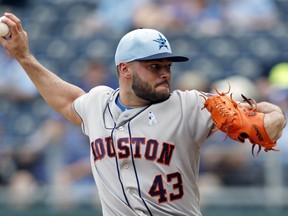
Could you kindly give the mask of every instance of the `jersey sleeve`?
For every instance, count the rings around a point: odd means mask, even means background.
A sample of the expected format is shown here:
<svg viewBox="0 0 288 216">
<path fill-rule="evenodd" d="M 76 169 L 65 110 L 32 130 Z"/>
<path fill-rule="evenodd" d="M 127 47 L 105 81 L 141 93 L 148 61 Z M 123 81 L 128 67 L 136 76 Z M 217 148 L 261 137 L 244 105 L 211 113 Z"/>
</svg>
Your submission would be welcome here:
<svg viewBox="0 0 288 216">
<path fill-rule="evenodd" d="M 197 91 L 194 92 L 196 92 L 197 104 L 195 104 L 197 108 L 196 110 L 195 108 L 196 115 L 199 115 L 199 118 L 197 120 L 197 124 L 202 124 L 204 128 L 206 128 L 208 129 L 208 133 L 206 139 L 210 134 L 214 124 L 212 120 L 211 115 L 207 110 L 208 109 L 203 109 L 205 101 L 205 99 L 199 95 L 201 95 L 201 93 Z"/>
<path fill-rule="evenodd" d="M 75 111 L 80 117 L 82 120 L 82 125 L 81 125 L 83 133 L 88 136 L 89 134 L 89 125 L 92 119 L 94 120 L 101 117 L 103 109 L 103 105 L 105 98 L 106 95 L 109 95 L 110 92 L 114 90 L 109 87 L 105 86 L 97 86 L 89 91 L 89 92 L 83 95 L 76 99 L 73 103 L 73 107 Z"/>
<path fill-rule="evenodd" d="M 203 143 L 209 135 L 211 132 L 212 127 L 213 129 L 213 122 L 210 114 L 206 109 L 202 109 L 204 106 L 204 102 L 205 102 L 204 98 L 200 96 L 202 94 L 198 91 L 196 90 L 192 90 L 190 91 L 185 91 L 184 94 L 184 102 L 186 105 L 185 118 L 190 119 L 187 121 L 188 127 L 189 127 L 193 137 L 201 143 Z"/>
<path fill-rule="evenodd" d="M 85 126 L 84 122 L 86 122 L 85 109 L 85 101 L 88 96 L 88 93 L 87 93 L 83 95 L 78 98 L 74 101 L 72 107 L 73 105 L 73 108 L 78 115 L 79 115 L 82 120 L 81 128 L 82 128 L 83 133 L 87 135 L 87 134 L 88 133 L 84 132 L 88 130 L 85 130 Z"/>
</svg>

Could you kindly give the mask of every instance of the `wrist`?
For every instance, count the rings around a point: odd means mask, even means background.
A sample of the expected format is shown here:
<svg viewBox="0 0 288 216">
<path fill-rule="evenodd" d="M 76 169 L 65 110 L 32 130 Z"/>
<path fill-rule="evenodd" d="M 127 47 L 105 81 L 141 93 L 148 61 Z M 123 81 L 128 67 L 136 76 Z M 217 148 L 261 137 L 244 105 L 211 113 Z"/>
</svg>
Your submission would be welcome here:
<svg viewBox="0 0 288 216">
<path fill-rule="evenodd" d="M 31 53 L 28 52 L 24 53 L 14 58 L 19 62 L 19 64 L 23 66 L 32 62 L 36 59 L 34 57 Z"/>
</svg>

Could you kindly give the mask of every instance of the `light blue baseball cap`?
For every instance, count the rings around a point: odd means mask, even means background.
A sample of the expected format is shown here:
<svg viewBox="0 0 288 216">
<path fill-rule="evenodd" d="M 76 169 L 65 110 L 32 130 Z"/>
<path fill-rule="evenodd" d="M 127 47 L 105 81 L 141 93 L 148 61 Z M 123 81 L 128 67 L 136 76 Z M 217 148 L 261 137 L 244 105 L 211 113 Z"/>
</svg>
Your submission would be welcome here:
<svg viewBox="0 0 288 216">
<path fill-rule="evenodd" d="M 153 29 L 137 29 L 130 32 L 123 36 L 118 45 L 116 50 L 115 57 L 115 63 L 117 67 L 121 62 L 143 61 L 147 60 L 168 59 L 174 62 L 184 62 L 190 59 L 184 56 L 174 55 L 172 52 L 170 45 L 168 41 L 164 35 L 158 31 Z"/>
</svg>

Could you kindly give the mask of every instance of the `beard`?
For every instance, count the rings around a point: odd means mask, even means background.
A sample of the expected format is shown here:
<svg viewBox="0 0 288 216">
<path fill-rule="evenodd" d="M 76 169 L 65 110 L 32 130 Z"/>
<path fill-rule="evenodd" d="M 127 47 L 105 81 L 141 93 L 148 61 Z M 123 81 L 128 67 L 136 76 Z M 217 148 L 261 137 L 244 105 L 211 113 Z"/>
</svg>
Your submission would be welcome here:
<svg viewBox="0 0 288 216">
<path fill-rule="evenodd" d="M 132 88 L 134 92 L 139 98 L 143 99 L 152 103 L 156 103 L 161 102 L 167 100 L 170 96 L 170 91 L 164 91 L 160 92 L 160 91 L 157 92 L 148 82 L 144 82 L 137 74 L 138 73 L 133 73 L 132 78 Z M 157 85 L 161 85 L 163 83 L 161 83 Z"/>
</svg>

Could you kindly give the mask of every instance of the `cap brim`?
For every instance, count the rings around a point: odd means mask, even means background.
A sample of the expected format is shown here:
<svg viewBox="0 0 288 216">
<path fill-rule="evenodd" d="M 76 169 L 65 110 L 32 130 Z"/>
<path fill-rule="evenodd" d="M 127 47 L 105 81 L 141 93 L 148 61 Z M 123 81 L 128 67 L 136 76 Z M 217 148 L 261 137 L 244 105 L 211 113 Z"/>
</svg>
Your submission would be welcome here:
<svg viewBox="0 0 288 216">
<path fill-rule="evenodd" d="M 135 59 L 134 61 L 145 61 L 152 60 L 167 59 L 171 60 L 173 62 L 184 62 L 189 60 L 190 59 L 184 56 L 173 55 L 172 53 L 157 53 L 159 54 L 152 55 L 147 57 Z"/>
</svg>

